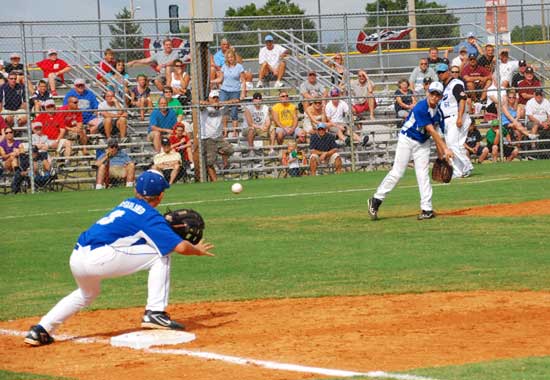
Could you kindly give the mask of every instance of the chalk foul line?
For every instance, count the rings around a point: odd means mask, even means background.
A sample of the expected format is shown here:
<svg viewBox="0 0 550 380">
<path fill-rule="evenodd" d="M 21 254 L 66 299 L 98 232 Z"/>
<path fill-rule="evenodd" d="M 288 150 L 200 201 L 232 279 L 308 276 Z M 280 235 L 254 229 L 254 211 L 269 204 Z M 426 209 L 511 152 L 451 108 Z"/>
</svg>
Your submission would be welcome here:
<svg viewBox="0 0 550 380">
<path fill-rule="evenodd" d="M 353 371 L 306 366 L 295 364 L 270 361 L 226 355 L 209 352 L 180 349 L 146 348 L 144 349 L 136 349 L 148 353 L 166 355 L 178 355 L 211 360 L 215 360 L 237 365 L 262 367 L 268 369 L 278 370 L 329 376 L 348 377 L 361 376 L 371 378 L 402 380 L 437 380 L 432 378 L 408 374 L 399 374 L 380 371 L 357 372 Z M 70 341 L 81 344 L 111 344 L 108 339 L 86 337 L 86 339 L 68 335 L 55 335 L 55 341 Z M 8 329 L 0 329 L 0 335 L 25 337 L 26 332 Z"/>
</svg>

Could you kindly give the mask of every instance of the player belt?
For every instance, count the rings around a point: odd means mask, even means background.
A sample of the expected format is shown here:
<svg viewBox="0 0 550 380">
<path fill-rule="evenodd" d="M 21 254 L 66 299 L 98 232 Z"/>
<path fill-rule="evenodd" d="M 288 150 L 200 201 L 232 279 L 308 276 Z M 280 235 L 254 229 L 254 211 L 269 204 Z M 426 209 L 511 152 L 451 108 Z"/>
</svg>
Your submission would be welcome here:
<svg viewBox="0 0 550 380">
<path fill-rule="evenodd" d="M 444 120 L 445 119 L 456 116 L 458 115 L 455 114 L 450 115 L 444 116 Z"/>
<path fill-rule="evenodd" d="M 74 247 L 75 250 L 80 248 L 89 247 L 90 247 L 90 250 L 93 250 L 97 248 L 103 247 L 106 245 L 104 244 L 92 244 L 87 246 L 83 246 L 78 243 L 76 243 Z"/>
</svg>

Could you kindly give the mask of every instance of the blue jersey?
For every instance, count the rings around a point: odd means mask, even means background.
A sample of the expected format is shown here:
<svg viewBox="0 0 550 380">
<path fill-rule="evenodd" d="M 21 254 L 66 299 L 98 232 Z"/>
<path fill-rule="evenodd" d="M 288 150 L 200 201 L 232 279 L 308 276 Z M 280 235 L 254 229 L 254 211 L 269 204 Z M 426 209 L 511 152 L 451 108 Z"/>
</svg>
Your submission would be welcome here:
<svg viewBox="0 0 550 380">
<path fill-rule="evenodd" d="M 177 245 L 182 241 L 182 238 L 174 232 L 161 214 L 154 208 L 149 205 L 146 201 L 135 198 L 130 198 L 125 200 L 93 225 L 86 231 L 81 234 L 78 240 L 78 244 L 82 246 L 89 246 L 93 249 L 103 246 L 108 245 L 114 248 L 121 247 L 125 247 L 142 244 L 146 244 L 154 248 L 161 255 L 166 255 L 172 252 Z"/>
<path fill-rule="evenodd" d="M 149 126 L 148 129 L 149 134 L 152 130 L 152 125 L 164 129 L 171 130 L 177 122 L 177 117 L 176 112 L 171 108 L 167 108 L 168 111 L 166 115 L 163 115 L 159 108 L 153 110 L 150 116 Z"/>
<path fill-rule="evenodd" d="M 409 114 L 401 129 L 401 133 L 421 143 L 423 143 L 430 138 L 430 134 L 426 131 L 425 126 L 432 124 L 436 129 L 439 125 L 443 131 L 443 117 L 440 109 L 437 106 L 434 110 L 428 106 L 427 99 L 423 99 L 415 105 Z"/>
</svg>

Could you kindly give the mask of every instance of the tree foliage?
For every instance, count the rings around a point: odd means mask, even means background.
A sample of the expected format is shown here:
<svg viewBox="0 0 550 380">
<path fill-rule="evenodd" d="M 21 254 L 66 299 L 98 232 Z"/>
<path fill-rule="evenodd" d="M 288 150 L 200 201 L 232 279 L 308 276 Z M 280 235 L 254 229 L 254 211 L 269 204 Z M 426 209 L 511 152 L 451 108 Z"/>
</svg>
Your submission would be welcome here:
<svg viewBox="0 0 550 380">
<path fill-rule="evenodd" d="M 441 5 L 434 1 L 419 0 L 415 0 L 417 33 L 418 47 L 424 47 L 452 45 L 457 44 L 460 33 L 458 24 L 460 19 L 448 11 L 446 6 Z M 401 29 L 407 27 L 409 20 L 407 12 L 407 0 L 379 0 L 378 6 L 376 2 L 366 4 L 367 18 L 367 22 L 364 28 L 367 34 L 371 34 L 377 32 L 377 24 L 382 30 L 387 26 L 392 29 L 396 28 Z M 408 48 L 410 43 L 405 41 L 411 37 L 407 36 L 404 41 L 391 43 L 391 48 Z M 377 6 L 379 11 L 377 14 Z"/>
<path fill-rule="evenodd" d="M 112 36 L 110 46 L 113 49 L 136 49 L 136 51 L 130 51 L 123 53 L 117 53 L 117 57 L 123 57 L 127 61 L 143 58 L 144 57 L 143 48 L 143 39 L 140 25 L 132 21 L 132 16 L 130 10 L 125 7 L 115 16 L 118 21 L 114 24 L 109 26 L 110 31 Z"/>
<path fill-rule="evenodd" d="M 541 25 L 529 25 L 523 27 L 523 34 L 522 29 L 519 25 L 514 27 L 511 33 L 511 38 L 512 42 L 524 42 L 524 37 L 526 41 L 542 41 L 543 39 L 542 33 L 542 29 Z"/>
<path fill-rule="evenodd" d="M 228 20 L 224 21 L 223 28 L 224 32 L 245 32 L 249 31 L 251 33 L 232 34 L 228 34 L 227 38 L 233 46 L 255 45 L 251 47 L 239 47 L 238 50 L 240 55 L 246 58 L 254 57 L 258 55 L 259 48 L 257 47 L 258 43 L 263 44 L 263 38 L 270 30 L 277 31 L 286 31 L 295 30 L 294 34 L 297 39 L 304 40 L 309 43 L 315 43 L 319 40 L 316 31 L 301 31 L 315 29 L 315 24 L 311 19 L 303 18 L 297 18 L 283 17 L 286 15 L 303 15 L 305 11 L 289 0 L 268 0 L 266 4 L 261 8 L 257 8 L 255 2 L 235 9 L 231 7 L 226 10 L 225 17 L 242 17 L 247 16 L 251 17 L 266 16 L 281 16 L 281 17 L 269 19 L 251 19 Z M 260 38 L 258 31 L 263 31 Z"/>
</svg>

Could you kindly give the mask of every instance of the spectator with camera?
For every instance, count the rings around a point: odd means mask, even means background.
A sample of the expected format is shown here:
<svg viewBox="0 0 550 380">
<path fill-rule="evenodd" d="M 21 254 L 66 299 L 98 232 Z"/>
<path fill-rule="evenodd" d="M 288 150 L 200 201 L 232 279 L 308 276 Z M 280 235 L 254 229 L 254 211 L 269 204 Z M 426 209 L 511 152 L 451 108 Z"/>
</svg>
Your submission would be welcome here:
<svg viewBox="0 0 550 380">
<path fill-rule="evenodd" d="M 162 150 L 153 157 L 154 170 L 155 169 L 162 173 L 165 178 L 169 183 L 171 185 L 176 181 L 179 175 L 182 168 L 182 159 L 181 155 L 177 151 L 173 149 L 168 137 L 163 137 L 161 140 L 161 144 Z"/>
<path fill-rule="evenodd" d="M 96 190 L 102 189 L 106 188 L 106 178 L 110 184 L 110 178 L 125 182 L 127 187 L 133 187 L 135 176 L 135 164 L 124 150 L 120 149 L 117 139 L 110 138 L 107 142 L 107 149 L 96 161 L 97 170 L 96 183 Z"/>
</svg>

